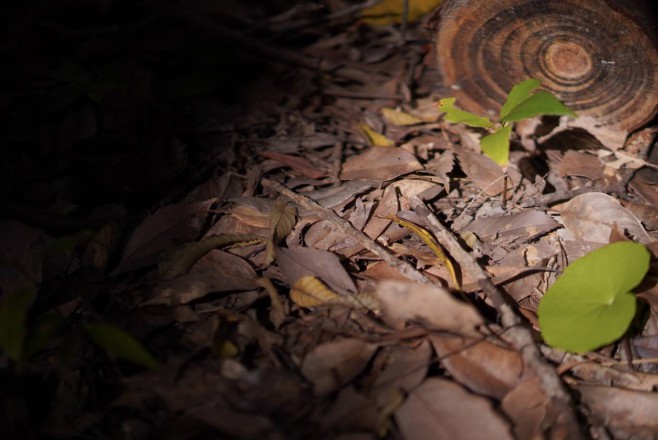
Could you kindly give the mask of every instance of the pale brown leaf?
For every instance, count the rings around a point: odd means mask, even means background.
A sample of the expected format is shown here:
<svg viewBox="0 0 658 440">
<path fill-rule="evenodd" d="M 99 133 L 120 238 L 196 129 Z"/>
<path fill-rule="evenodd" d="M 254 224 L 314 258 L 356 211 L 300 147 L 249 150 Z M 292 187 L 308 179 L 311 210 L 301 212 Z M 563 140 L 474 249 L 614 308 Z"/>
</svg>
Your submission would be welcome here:
<svg viewBox="0 0 658 440">
<path fill-rule="evenodd" d="M 472 305 L 456 300 L 449 291 L 440 287 L 420 284 L 411 282 L 391 281 L 384 281 L 377 286 L 376 295 L 381 304 L 384 320 L 397 329 L 403 329 L 408 322 L 416 322 L 430 329 L 448 331 L 460 334 L 471 335 L 479 335 L 477 328 L 483 324 L 483 320 Z"/>
<path fill-rule="evenodd" d="M 275 250 L 279 267 L 287 283 L 292 286 L 298 279 L 309 275 L 316 276 L 325 282 L 333 290 L 340 294 L 346 295 L 357 291 L 356 286 L 347 272 L 341 264 L 337 255 L 331 252 L 310 248 L 297 248 L 293 249 L 277 248 Z"/>
<path fill-rule="evenodd" d="M 649 243 L 654 240 L 646 231 L 639 220 L 627 210 L 614 198 L 606 194 L 593 192 L 579 195 L 567 202 L 553 207 L 560 215 L 560 220 L 576 239 L 605 244 L 609 242 L 611 232 L 615 223 L 620 230 L 626 230 L 637 240 L 642 243 Z"/>
<path fill-rule="evenodd" d="M 270 213 L 269 222 L 271 230 L 270 238 L 267 244 L 263 265 L 268 266 L 274 261 L 276 257 L 274 249 L 292 230 L 296 221 L 296 207 L 287 203 L 282 199 L 278 199 L 275 203 Z"/>
<path fill-rule="evenodd" d="M 358 339 L 337 339 L 337 340 L 319 345 L 305 357 L 301 367 L 301 372 L 314 386 L 314 391 L 317 396 L 325 396 L 350 381 L 364 369 L 369 362 L 377 346 Z"/>
<path fill-rule="evenodd" d="M 368 149 L 363 153 L 357 156 L 352 156 L 345 161 L 340 177 L 343 180 L 390 180 L 400 176 L 423 168 L 414 155 L 403 149 L 397 148 L 389 148 L 373 147 Z"/>
<path fill-rule="evenodd" d="M 514 438 L 507 423 L 494 409 L 492 404 L 487 399 L 472 394 L 453 382 L 438 378 L 430 378 L 417 388 L 411 392 L 406 401 L 395 413 L 395 418 L 405 440 L 447 439 L 454 440 L 469 440 L 481 438 L 496 440 L 510 440 Z"/>
</svg>

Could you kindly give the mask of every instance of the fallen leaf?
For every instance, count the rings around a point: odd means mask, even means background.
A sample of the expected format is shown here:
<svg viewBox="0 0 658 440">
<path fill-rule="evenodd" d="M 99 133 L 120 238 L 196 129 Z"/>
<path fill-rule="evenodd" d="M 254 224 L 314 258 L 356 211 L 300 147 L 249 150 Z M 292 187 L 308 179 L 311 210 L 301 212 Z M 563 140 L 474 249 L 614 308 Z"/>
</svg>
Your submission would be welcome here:
<svg viewBox="0 0 658 440">
<path fill-rule="evenodd" d="M 406 174 L 423 169 L 423 167 L 412 153 L 400 148 L 385 148 L 371 147 L 363 153 L 359 155 L 350 157 L 345 161 L 340 177 L 343 180 L 390 180 L 400 176 Z"/>
<path fill-rule="evenodd" d="M 322 344 L 316 347 L 305 357 L 301 367 L 301 372 L 314 386 L 314 391 L 317 396 L 324 396 L 336 390 L 343 385 L 350 382 L 355 377 L 366 367 L 377 347 L 376 345 L 367 343 L 358 339 L 338 339 L 334 341 Z"/>
<path fill-rule="evenodd" d="M 271 229 L 270 237 L 267 243 L 263 265 L 268 266 L 274 261 L 276 257 L 274 249 L 292 230 L 295 224 L 297 211 L 294 206 L 289 204 L 282 199 L 278 199 L 275 203 L 270 213 L 269 220 L 270 229 Z"/>
<path fill-rule="evenodd" d="M 541 211 L 528 209 L 515 214 L 492 217 L 484 217 L 476 219 L 463 229 L 475 233 L 479 239 L 485 242 L 492 242 L 499 245 L 513 242 L 519 240 L 527 241 L 560 227 L 560 224 L 548 215 Z"/>
<path fill-rule="evenodd" d="M 581 402 L 589 408 L 592 417 L 612 431 L 615 438 L 640 438 L 653 439 L 658 431 L 658 393 L 642 391 L 629 390 L 607 386 L 580 385 L 576 387 L 581 397 Z"/>
<path fill-rule="evenodd" d="M 329 287 L 340 294 L 346 295 L 357 292 L 356 286 L 341 263 L 337 255 L 331 252 L 310 248 L 298 248 L 292 249 L 276 248 L 277 260 L 281 271 L 288 284 L 292 286 L 301 278 L 305 276 L 315 276 L 319 278 L 329 285 Z"/>
<path fill-rule="evenodd" d="M 389 281 L 384 281 L 377 286 L 376 295 L 380 302 L 384 320 L 390 325 L 399 330 L 403 329 L 407 323 L 414 322 L 434 330 L 441 330 L 468 335 L 481 335 L 476 329 L 483 324 L 483 320 L 472 305 L 456 300 L 449 291 L 440 287 L 420 284 L 411 282 Z"/>
<path fill-rule="evenodd" d="M 410 393 L 405 402 L 395 413 L 395 418 L 404 439 L 409 440 L 444 439 L 459 440 L 470 440 L 484 437 L 497 440 L 510 440 L 514 438 L 506 421 L 495 411 L 491 402 L 485 398 L 474 395 L 470 393 L 457 384 L 446 379 L 430 378 Z"/>
<path fill-rule="evenodd" d="M 379 133 L 374 130 L 368 125 L 364 123 L 359 124 L 360 131 L 362 131 L 370 145 L 376 147 L 391 147 L 395 145 L 394 141 Z"/>
<path fill-rule="evenodd" d="M 496 398 L 501 399 L 521 381 L 527 373 L 524 367 L 520 354 L 512 350 L 493 343 L 482 338 L 465 337 L 446 334 L 431 334 L 429 339 L 438 355 L 440 362 L 458 382 L 477 393 Z"/>
<path fill-rule="evenodd" d="M 208 209 L 215 199 L 196 203 L 184 203 L 165 207 L 146 217 L 133 233 L 125 247 L 121 260 L 114 273 L 118 274 L 144 267 L 155 263 L 159 254 L 185 242 L 191 241 L 200 231 Z"/>
<path fill-rule="evenodd" d="M 641 243 L 649 243 L 654 240 L 646 231 L 639 220 L 622 206 L 618 200 L 606 194 L 593 192 L 576 196 L 567 202 L 553 207 L 553 209 L 560 213 L 560 221 L 577 239 L 587 241 L 608 244 L 612 227 L 616 224 L 620 230 L 626 230 Z"/>
<path fill-rule="evenodd" d="M 403 111 L 390 108 L 383 108 L 381 112 L 385 120 L 390 124 L 398 126 L 407 126 L 420 124 L 424 122 L 420 119 L 410 114 Z"/>
<path fill-rule="evenodd" d="M 291 168 L 295 171 L 307 177 L 314 179 L 320 178 L 326 175 L 326 171 L 320 169 L 312 164 L 306 158 L 270 151 L 259 152 L 260 155 L 277 161 Z"/>
<path fill-rule="evenodd" d="M 373 311 L 379 310 L 378 301 L 374 295 L 367 293 L 359 293 L 348 295 L 340 295 L 327 288 L 317 277 L 311 276 L 304 276 L 296 281 L 290 290 L 290 297 L 293 302 L 300 307 L 310 308 L 323 305 L 340 304 Z"/>
</svg>

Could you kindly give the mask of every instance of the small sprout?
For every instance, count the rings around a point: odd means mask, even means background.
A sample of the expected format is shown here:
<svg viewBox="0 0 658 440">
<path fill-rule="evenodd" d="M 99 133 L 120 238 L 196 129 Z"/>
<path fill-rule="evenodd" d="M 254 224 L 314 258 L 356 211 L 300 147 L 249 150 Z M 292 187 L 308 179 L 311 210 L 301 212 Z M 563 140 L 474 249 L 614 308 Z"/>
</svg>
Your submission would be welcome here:
<svg viewBox="0 0 658 440">
<path fill-rule="evenodd" d="M 540 85 L 540 81 L 535 79 L 528 79 L 514 86 L 508 96 L 499 113 L 499 123 L 494 123 L 488 119 L 460 109 L 454 106 L 456 98 L 449 98 L 441 99 L 438 104 L 439 110 L 445 113 L 445 120 L 452 123 L 462 123 L 472 127 L 488 129 L 491 133 L 481 139 L 480 145 L 483 152 L 500 165 L 506 165 L 509 161 L 510 138 L 512 129 L 510 124 L 525 119 L 543 115 L 548 115 L 577 117 L 576 113 L 563 104 L 551 93 L 542 90 L 536 91 Z"/>
</svg>

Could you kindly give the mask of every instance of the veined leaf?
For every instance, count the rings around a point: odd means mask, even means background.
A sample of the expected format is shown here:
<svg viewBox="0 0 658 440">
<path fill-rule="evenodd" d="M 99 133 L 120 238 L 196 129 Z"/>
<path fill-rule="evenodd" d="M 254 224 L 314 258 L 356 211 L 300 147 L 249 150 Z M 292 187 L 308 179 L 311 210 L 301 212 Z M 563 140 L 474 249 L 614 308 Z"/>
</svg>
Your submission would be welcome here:
<svg viewBox="0 0 658 440">
<path fill-rule="evenodd" d="M 450 259 L 446 256 L 437 240 L 435 238 L 430 232 L 418 225 L 412 222 L 396 216 L 388 216 L 387 218 L 408 229 L 420 238 L 432 251 L 440 262 L 445 266 L 449 273 L 452 281 L 457 290 L 461 289 L 454 267 Z"/>
<path fill-rule="evenodd" d="M 445 120 L 452 123 L 463 123 L 471 127 L 490 128 L 492 125 L 491 121 L 487 118 L 478 116 L 474 114 L 455 107 L 454 104 L 457 98 L 444 98 L 439 101 L 438 107 L 440 111 L 445 113 Z"/>
<path fill-rule="evenodd" d="M 524 119 L 542 115 L 551 115 L 560 116 L 565 115 L 573 117 L 577 116 L 575 112 L 566 106 L 553 95 L 546 91 L 539 91 L 521 102 L 509 111 L 509 113 L 503 118 L 501 118 L 501 122 L 515 122 Z"/>
<path fill-rule="evenodd" d="M 296 221 L 296 208 L 286 202 L 282 199 L 278 199 L 275 203 L 270 213 L 270 227 L 271 229 L 270 238 L 267 244 L 264 265 L 269 266 L 275 259 L 274 246 L 278 245 L 292 230 Z"/>
<path fill-rule="evenodd" d="M 588 254 L 569 265 L 548 290 L 541 301 L 538 310 L 539 323 L 544 340 L 553 347 L 576 352 L 586 352 L 613 342 L 622 336 L 628 328 L 634 316 L 636 308 L 636 297 L 629 291 L 640 283 L 648 271 L 650 258 L 648 250 L 642 245 L 630 242 L 618 242 L 603 247 Z"/>
<path fill-rule="evenodd" d="M 509 161 L 510 138 L 512 126 L 508 125 L 500 128 L 492 134 L 486 136 L 481 139 L 480 144 L 482 151 L 488 156 L 500 165 L 506 165 Z"/>
<path fill-rule="evenodd" d="M 374 295 L 365 293 L 359 293 L 352 295 L 340 295 L 335 292 L 326 286 L 321 280 L 314 276 L 304 276 L 295 282 L 290 291 L 290 299 L 297 305 L 305 308 L 309 308 L 326 305 L 338 304 L 362 308 L 372 311 L 379 311 L 379 303 L 377 299 Z"/>
<path fill-rule="evenodd" d="M 502 121 L 505 118 L 513 108 L 530 96 L 532 92 L 540 86 L 541 82 L 536 79 L 528 79 L 514 86 L 509 93 L 507 98 L 500 111 L 499 116 Z"/>
<path fill-rule="evenodd" d="M 142 366 L 151 369 L 156 369 L 160 367 L 160 364 L 133 336 L 121 329 L 112 325 L 104 324 L 93 324 L 87 326 L 86 330 L 93 342 L 104 350 L 110 357 L 122 359 Z"/>
<path fill-rule="evenodd" d="M 23 350 L 27 331 L 26 326 L 27 314 L 36 297 L 36 289 L 30 288 L 10 293 L 5 296 L 0 303 L 0 347 L 11 360 L 18 361 L 23 358 Z"/>
</svg>

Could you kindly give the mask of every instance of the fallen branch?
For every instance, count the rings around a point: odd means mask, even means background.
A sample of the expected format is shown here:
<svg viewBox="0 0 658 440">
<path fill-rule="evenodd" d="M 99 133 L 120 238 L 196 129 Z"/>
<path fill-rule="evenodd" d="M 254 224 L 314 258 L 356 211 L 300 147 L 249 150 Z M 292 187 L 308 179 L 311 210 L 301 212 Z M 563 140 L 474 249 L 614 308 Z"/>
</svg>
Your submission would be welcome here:
<svg viewBox="0 0 658 440">
<path fill-rule="evenodd" d="M 506 339 L 521 355 L 525 365 L 536 374 L 542 389 L 551 400 L 556 412 L 555 431 L 564 435 L 560 438 L 577 439 L 585 438 L 577 419 L 576 412 L 570 395 L 553 367 L 545 360 L 533 339 L 530 329 L 526 327 L 505 294 L 495 286 L 484 269 L 477 262 L 473 256 L 462 247 L 451 231 L 446 228 L 427 207 L 418 196 L 410 196 L 410 202 L 415 212 L 426 219 L 432 232 L 441 244 L 458 263 L 462 269 L 478 282 L 484 294 L 491 299 L 500 316 L 505 332 Z"/>
<path fill-rule="evenodd" d="M 375 241 L 353 226 L 347 221 L 342 218 L 332 210 L 324 207 L 307 197 L 296 193 L 279 183 L 263 178 L 261 182 L 263 186 L 271 188 L 292 201 L 296 204 L 312 212 L 322 219 L 331 222 L 339 231 L 360 244 L 365 248 L 375 254 L 389 265 L 397 269 L 408 278 L 414 281 L 425 284 L 431 284 L 430 280 L 408 263 L 398 259 Z"/>
</svg>

